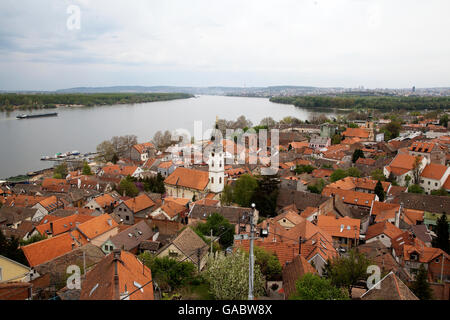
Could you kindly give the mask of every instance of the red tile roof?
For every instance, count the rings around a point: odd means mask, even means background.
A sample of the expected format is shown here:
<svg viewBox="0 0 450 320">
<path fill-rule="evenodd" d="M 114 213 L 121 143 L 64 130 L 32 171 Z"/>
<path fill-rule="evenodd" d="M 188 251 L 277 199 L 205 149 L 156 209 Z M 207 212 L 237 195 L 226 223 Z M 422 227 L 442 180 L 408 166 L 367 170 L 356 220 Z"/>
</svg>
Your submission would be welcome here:
<svg viewBox="0 0 450 320">
<path fill-rule="evenodd" d="M 402 234 L 402 231 L 391 223 L 387 221 L 377 223 L 368 227 L 366 234 L 366 240 L 368 240 L 379 235 L 383 234 L 387 236 L 391 239 L 393 239 Z"/>
<path fill-rule="evenodd" d="M 141 211 L 149 208 L 155 205 L 155 202 L 145 194 L 143 194 L 125 201 L 124 200 L 124 204 L 134 213 L 137 213 Z"/>
<path fill-rule="evenodd" d="M 360 219 L 354 219 L 347 217 L 340 218 L 338 219 L 332 216 L 319 215 L 318 217 L 317 226 L 329 234 L 333 237 L 341 237 L 355 239 L 359 239 L 360 229 Z"/>
<path fill-rule="evenodd" d="M 436 180 L 440 180 L 444 175 L 448 169 L 448 167 L 444 165 L 432 163 L 430 163 L 425 167 L 420 176 L 424 178 Z"/>
<path fill-rule="evenodd" d="M 103 214 L 93 218 L 79 225 L 78 225 L 77 229 L 81 232 L 83 236 L 90 240 L 91 240 L 103 234 L 108 231 L 118 227 L 117 222 L 108 214 Z"/>
<path fill-rule="evenodd" d="M 182 187 L 194 189 L 202 191 L 205 190 L 209 182 L 209 173 L 206 171 L 202 171 L 198 170 L 179 167 L 171 174 L 166 178 L 164 182 L 169 185 Z"/>
<path fill-rule="evenodd" d="M 72 250 L 72 244 L 75 244 L 75 248 L 77 246 L 76 242 L 72 238 L 69 233 L 65 233 L 60 235 L 21 247 L 27 259 L 30 266 L 34 267 L 41 264 L 60 256 Z"/>
</svg>

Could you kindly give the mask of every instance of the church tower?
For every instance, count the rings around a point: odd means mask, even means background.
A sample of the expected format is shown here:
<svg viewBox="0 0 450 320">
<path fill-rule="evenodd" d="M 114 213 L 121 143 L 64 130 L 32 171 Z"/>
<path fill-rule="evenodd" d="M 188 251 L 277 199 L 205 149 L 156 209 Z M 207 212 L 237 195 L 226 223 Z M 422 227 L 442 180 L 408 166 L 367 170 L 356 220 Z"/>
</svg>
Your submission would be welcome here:
<svg viewBox="0 0 450 320">
<path fill-rule="evenodd" d="M 220 137 L 222 136 L 218 128 L 218 124 L 216 119 L 215 128 L 211 137 L 212 143 L 211 149 L 208 161 L 209 169 L 209 186 L 210 192 L 219 193 L 223 191 L 224 187 L 224 166 L 225 166 L 223 145 Z"/>
</svg>

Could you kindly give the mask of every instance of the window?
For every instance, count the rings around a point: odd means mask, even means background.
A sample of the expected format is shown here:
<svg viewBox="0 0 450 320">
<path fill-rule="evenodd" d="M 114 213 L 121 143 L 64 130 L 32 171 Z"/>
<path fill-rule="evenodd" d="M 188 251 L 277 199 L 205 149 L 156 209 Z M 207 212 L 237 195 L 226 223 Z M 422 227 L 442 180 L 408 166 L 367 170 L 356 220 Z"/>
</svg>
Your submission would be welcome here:
<svg viewBox="0 0 450 320">
<path fill-rule="evenodd" d="M 129 220 L 129 216 L 128 215 L 125 217 L 128 222 Z"/>
<path fill-rule="evenodd" d="M 435 183 L 435 186 L 438 186 L 438 183 Z"/>
<path fill-rule="evenodd" d="M 222 183 L 222 179 L 223 178 L 219 177 L 219 183 Z"/>
<path fill-rule="evenodd" d="M 211 183 L 214 183 L 214 177 L 211 177 Z"/>
<path fill-rule="evenodd" d="M 439 258 L 436 258 L 435 261 L 435 263 L 439 263 L 440 262 Z"/>
</svg>

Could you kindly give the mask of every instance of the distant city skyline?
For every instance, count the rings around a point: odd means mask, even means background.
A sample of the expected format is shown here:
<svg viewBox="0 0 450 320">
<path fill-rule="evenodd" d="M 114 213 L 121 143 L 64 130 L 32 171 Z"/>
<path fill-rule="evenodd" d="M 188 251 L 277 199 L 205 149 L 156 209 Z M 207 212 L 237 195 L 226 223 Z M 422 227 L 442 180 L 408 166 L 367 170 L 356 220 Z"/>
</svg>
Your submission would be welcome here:
<svg viewBox="0 0 450 320">
<path fill-rule="evenodd" d="M 367 89 L 388 88 L 392 89 L 450 87 L 450 42 L 446 41 L 450 28 L 450 21 L 447 17 L 450 7 L 450 2 L 445 0 L 418 1 L 356 0 L 279 0 L 217 1 L 195 0 L 154 1 L 134 0 L 119 3 L 103 0 L 65 0 L 19 1 L 5 0 L 0 2 L 0 90 L 34 90 L 51 91 L 76 87 L 141 86 L 237 87 L 298 86 L 357 88 L 361 86 Z"/>
</svg>

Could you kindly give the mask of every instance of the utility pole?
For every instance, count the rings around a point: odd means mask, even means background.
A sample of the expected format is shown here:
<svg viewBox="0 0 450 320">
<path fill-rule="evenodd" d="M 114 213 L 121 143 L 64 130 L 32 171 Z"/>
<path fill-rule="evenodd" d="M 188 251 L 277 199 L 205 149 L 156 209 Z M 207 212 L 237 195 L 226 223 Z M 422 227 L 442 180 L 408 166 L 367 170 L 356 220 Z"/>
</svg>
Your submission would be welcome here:
<svg viewBox="0 0 450 320">
<path fill-rule="evenodd" d="M 211 229 L 210 233 L 211 231 L 211 244 L 210 253 L 212 257 L 213 251 L 213 230 Z"/>
<path fill-rule="evenodd" d="M 443 253 L 442 258 L 441 271 L 441 275 L 440 279 L 441 277 L 441 281 L 443 284 L 443 274 L 444 264 L 445 256 Z"/>
<path fill-rule="evenodd" d="M 254 231 L 255 233 L 254 226 L 254 215 L 255 205 L 256 204 L 252 203 L 252 207 L 253 209 L 250 214 L 249 216 L 250 220 L 250 238 L 249 259 L 249 289 L 248 300 L 252 300 L 254 299 L 253 295 L 254 283 L 254 256 L 253 251 Z"/>
<path fill-rule="evenodd" d="M 83 276 L 84 280 L 86 276 L 86 253 L 87 252 L 83 251 Z"/>
<path fill-rule="evenodd" d="M 200 272 L 201 263 L 200 259 L 201 255 L 201 248 L 198 248 L 197 251 L 198 269 L 198 272 Z"/>
</svg>

